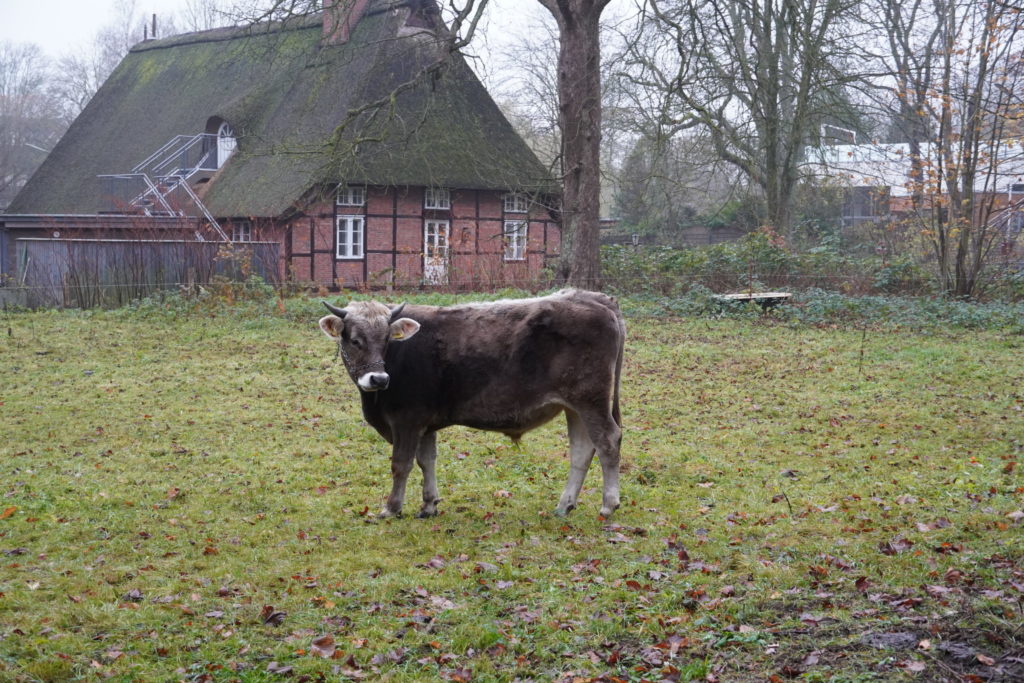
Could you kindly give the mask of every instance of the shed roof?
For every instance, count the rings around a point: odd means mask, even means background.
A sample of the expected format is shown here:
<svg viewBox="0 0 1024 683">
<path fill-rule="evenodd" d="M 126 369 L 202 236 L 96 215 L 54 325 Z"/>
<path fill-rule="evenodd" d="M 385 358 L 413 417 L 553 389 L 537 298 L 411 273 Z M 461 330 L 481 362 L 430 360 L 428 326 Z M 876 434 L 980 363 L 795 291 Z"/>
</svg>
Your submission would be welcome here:
<svg viewBox="0 0 1024 683">
<path fill-rule="evenodd" d="M 344 44 L 323 44 L 321 14 L 285 22 L 208 31 L 143 42 L 132 48 L 11 205 L 9 213 L 80 213 L 100 210 L 100 174 L 125 173 L 176 135 L 202 133 L 213 116 L 231 123 L 238 141 L 237 151 L 204 188 L 203 201 L 215 216 L 280 216 L 301 203 L 313 189 L 342 182 L 379 185 L 427 185 L 452 188 L 545 191 L 556 190 L 550 174 L 513 129 L 463 59 L 457 55 L 433 76 L 392 97 L 388 96 L 441 54 L 440 35 L 414 28 L 407 1 L 373 0 Z M 382 98 L 388 105 L 352 116 L 353 112 Z"/>
</svg>

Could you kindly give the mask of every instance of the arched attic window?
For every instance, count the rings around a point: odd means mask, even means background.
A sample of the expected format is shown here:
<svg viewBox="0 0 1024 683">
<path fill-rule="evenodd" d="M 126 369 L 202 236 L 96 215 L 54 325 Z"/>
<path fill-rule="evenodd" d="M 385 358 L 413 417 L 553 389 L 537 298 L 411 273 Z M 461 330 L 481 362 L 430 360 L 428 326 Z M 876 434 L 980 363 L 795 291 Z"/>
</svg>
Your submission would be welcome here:
<svg viewBox="0 0 1024 683">
<path fill-rule="evenodd" d="M 215 161 L 215 165 L 217 169 L 223 166 L 237 147 L 237 142 L 233 128 L 229 122 L 220 117 L 215 116 L 208 119 L 205 132 L 209 135 L 216 135 L 216 141 L 215 158 L 210 161 Z"/>
<path fill-rule="evenodd" d="M 440 21 L 438 8 L 433 0 L 407 0 L 406 5 L 409 9 L 409 13 L 404 25 L 399 30 L 399 36 L 407 36 L 425 33 L 429 35 L 436 33 Z"/>
<path fill-rule="evenodd" d="M 407 27 L 426 29 L 432 31 L 436 28 L 438 9 L 434 3 L 427 0 L 411 0 L 408 4 L 410 9 L 410 13 L 406 23 Z"/>
</svg>

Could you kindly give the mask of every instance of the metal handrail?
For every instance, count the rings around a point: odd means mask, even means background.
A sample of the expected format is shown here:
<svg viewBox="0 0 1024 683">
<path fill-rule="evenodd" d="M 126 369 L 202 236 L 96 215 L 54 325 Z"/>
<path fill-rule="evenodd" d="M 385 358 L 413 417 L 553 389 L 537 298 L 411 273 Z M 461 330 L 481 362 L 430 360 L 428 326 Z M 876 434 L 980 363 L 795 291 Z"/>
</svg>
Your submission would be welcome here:
<svg viewBox="0 0 1024 683">
<path fill-rule="evenodd" d="M 141 182 L 144 186 L 144 190 L 127 201 L 127 206 L 138 207 L 147 215 L 152 215 L 151 208 L 143 204 L 152 196 L 159 205 L 157 209 L 170 215 L 185 216 L 185 211 L 173 209 L 167 201 L 169 195 L 179 189 L 183 191 L 222 240 L 231 241 L 228 236 L 191 187 L 188 180 L 201 170 L 213 170 L 206 167 L 212 156 L 217 153 L 217 135 L 205 133 L 191 136 L 177 135 L 126 174 L 101 174 L 99 178 Z M 204 144 L 208 141 L 212 142 L 208 149 L 200 155 L 194 163 L 188 158 L 196 144 Z M 172 168 L 170 173 L 161 172 Z"/>
<path fill-rule="evenodd" d="M 126 203 L 130 206 L 136 206 L 150 194 L 154 195 L 167 213 L 175 215 L 176 213 L 165 200 L 165 196 L 146 174 L 142 173 L 131 173 L 127 174 L 106 174 L 97 176 L 100 178 L 109 178 L 125 180 L 141 180 L 147 188 Z"/>
<path fill-rule="evenodd" d="M 162 160 L 155 163 L 150 170 L 153 175 L 160 175 L 169 167 L 176 165 L 183 155 L 188 154 L 197 143 L 202 144 L 208 141 L 213 143 L 207 151 L 200 156 L 194 164 L 190 163 L 186 164 L 188 171 L 185 177 L 189 177 L 205 167 L 205 163 L 216 150 L 216 141 L 218 136 L 210 134 L 199 134 L 191 138 L 171 152 Z"/>
<path fill-rule="evenodd" d="M 148 172 L 153 175 L 158 175 L 169 166 L 177 162 L 182 155 L 188 153 L 198 143 L 204 143 L 208 141 L 212 143 L 209 150 L 200 157 L 196 164 L 192 166 L 194 170 L 199 170 L 210 157 L 211 153 L 216 151 L 216 142 L 219 137 L 215 134 L 204 133 L 190 136 L 177 135 L 132 169 L 132 173 Z"/>
<path fill-rule="evenodd" d="M 190 186 L 187 182 L 183 181 L 179 185 L 183 188 L 203 214 L 206 219 L 223 240 L 230 242 L 230 239 Z"/>
<path fill-rule="evenodd" d="M 141 172 L 144 168 L 153 163 L 155 159 L 163 155 L 166 151 L 166 150 L 174 145 L 180 140 L 184 138 L 192 138 L 196 136 L 178 135 L 174 137 L 155 152 L 134 167 L 131 172 L 136 173 Z"/>
</svg>

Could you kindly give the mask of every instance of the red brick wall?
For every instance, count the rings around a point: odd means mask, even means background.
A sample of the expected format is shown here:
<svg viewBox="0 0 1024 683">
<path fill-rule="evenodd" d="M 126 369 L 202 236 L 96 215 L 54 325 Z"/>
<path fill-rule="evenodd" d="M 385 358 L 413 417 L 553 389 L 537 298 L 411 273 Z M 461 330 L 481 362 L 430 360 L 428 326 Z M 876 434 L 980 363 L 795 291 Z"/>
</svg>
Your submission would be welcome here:
<svg viewBox="0 0 1024 683">
<path fill-rule="evenodd" d="M 413 218 L 399 217 L 397 220 L 397 251 L 400 253 L 421 253 L 423 246 L 423 218 Z"/>
<path fill-rule="evenodd" d="M 336 207 L 332 198 L 311 207 L 305 215 L 293 220 L 278 232 L 285 245 L 282 250 L 290 277 L 298 281 L 330 287 L 384 286 L 393 282 L 400 286 L 418 286 L 423 277 L 424 220 L 432 218 L 449 222 L 449 285 L 464 288 L 525 284 L 538 278 L 547 262 L 559 252 L 559 234 L 557 226 L 543 210 L 531 209 L 528 228 L 527 259 L 510 263 L 504 260 L 503 222 L 506 217 L 503 210 L 503 193 L 495 191 L 455 190 L 451 192 L 451 210 L 441 211 L 424 209 L 424 187 L 402 188 L 368 187 L 365 207 Z M 336 259 L 335 215 L 363 215 L 365 222 L 364 259 Z M 524 214 L 513 214 L 507 218 L 521 218 Z"/>
</svg>

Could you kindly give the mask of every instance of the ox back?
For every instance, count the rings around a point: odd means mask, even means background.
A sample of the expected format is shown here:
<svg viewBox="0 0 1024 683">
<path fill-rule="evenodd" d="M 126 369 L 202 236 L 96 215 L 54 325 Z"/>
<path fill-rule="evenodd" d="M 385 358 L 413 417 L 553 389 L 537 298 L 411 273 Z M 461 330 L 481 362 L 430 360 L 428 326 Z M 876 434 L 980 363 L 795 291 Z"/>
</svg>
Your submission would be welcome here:
<svg viewBox="0 0 1024 683">
<path fill-rule="evenodd" d="M 603 294 L 578 290 L 565 290 L 545 297 L 446 307 L 405 306 L 394 309 L 368 302 L 355 302 L 320 321 L 322 329 L 339 343 L 347 368 L 361 390 L 364 418 L 392 445 L 393 489 L 381 515 L 400 514 L 407 477 L 415 460 L 424 472 L 423 517 L 436 514 L 439 499 L 434 472 L 437 431 L 453 424 L 500 432 L 516 439 L 565 412 L 570 440 L 570 477 L 555 512 L 564 515 L 574 508 L 593 454 L 601 461 L 604 483 L 601 515 L 608 516 L 619 506 L 618 471 L 621 428 L 619 390 L 625 335 L 625 322 L 614 300 Z M 381 362 L 366 350 L 378 345 Z M 378 372 L 360 374 L 363 369 L 378 367 Z"/>
</svg>

